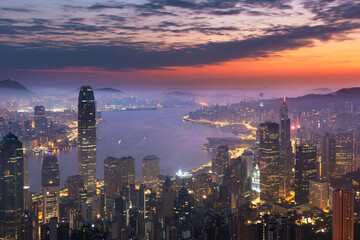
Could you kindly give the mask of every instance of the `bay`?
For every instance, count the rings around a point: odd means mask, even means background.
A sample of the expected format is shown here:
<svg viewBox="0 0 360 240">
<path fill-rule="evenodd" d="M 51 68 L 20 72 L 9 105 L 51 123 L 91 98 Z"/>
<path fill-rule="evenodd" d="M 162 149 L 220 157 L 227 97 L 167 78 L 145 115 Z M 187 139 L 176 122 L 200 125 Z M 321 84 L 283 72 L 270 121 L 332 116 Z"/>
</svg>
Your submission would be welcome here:
<svg viewBox="0 0 360 240">
<path fill-rule="evenodd" d="M 97 129 L 97 137 L 101 138 L 97 143 L 97 175 L 98 179 L 103 179 L 104 173 L 104 159 L 109 156 L 119 157 L 128 156 L 133 156 L 136 160 L 136 179 L 141 179 L 141 163 L 143 156 L 155 154 L 160 158 L 161 164 L 161 174 L 173 174 L 181 168 L 183 170 L 190 170 L 195 168 L 210 161 L 213 153 L 202 150 L 203 144 L 207 142 L 207 137 L 234 137 L 233 134 L 223 132 L 218 128 L 200 124 L 186 122 L 182 120 L 182 116 L 195 109 L 191 107 L 183 107 L 181 108 L 169 108 L 157 110 L 125 111 L 103 112 L 102 117 L 103 121 L 98 124 Z M 61 186 L 69 176 L 77 174 L 77 149 L 73 148 L 66 152 L 64 151 L 56 152 L 59 161 Z M 29 184 L 32 192 L 40 192 L 41 186 L 41 166 L 43 156 L 34 154 L 28 150 L 27 155 Z"/>
</svg>

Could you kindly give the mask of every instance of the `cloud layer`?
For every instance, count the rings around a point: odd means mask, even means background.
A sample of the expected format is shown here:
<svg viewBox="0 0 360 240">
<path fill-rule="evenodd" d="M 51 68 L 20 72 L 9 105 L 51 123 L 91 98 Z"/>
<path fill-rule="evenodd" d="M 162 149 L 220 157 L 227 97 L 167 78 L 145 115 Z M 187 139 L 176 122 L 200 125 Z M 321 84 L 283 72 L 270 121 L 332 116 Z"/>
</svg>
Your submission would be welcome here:
<svg viewBox="0 0 360 240">
<path fill-rule="evenodd" d="M 152 0 L 123 2 L 117 1 L 68 1 L 71 5 L 64 5 L 62 1 L 57 2 L 57 8 L 51 8 L 44 2 L 38 6 L 26 5 L 27 1 L 23 0 L 23 4 L 7 3 L 0 10 L 0 68 L 4 70 L 29 69 L 60 69 L 68 67 L 88 67 L 109 71 L 124 71 L 146 69 L 166 69 L 178 66 L 200 66 L 247 58 L 265 58 L 283 51 L 313 46 L 315 40 L 328 41 L 334 38 L 340 40 L 347 34 L 360 28 L 360 3 L 355 1 L 325 0 L 306 0 L 300 1 L 280 0 Z"/>
</svg>

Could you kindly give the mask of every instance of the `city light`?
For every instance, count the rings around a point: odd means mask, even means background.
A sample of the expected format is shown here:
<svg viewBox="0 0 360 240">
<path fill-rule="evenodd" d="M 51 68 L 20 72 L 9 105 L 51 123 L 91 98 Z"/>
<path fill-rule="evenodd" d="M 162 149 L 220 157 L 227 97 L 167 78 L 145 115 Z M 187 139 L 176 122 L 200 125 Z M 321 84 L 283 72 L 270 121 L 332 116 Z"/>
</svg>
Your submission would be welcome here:
<svg viewBox="0 0 360 240">
<path fill-rule="evenodd" d="M 0 89 L 0 239 L 72 240 L 83 239 L 107 239 L 176 240 L 207 239 L 242 240 L 253 239 L 302 240 L 314 239 L 354 240 L 359 238 L 360 224 L 360 24 L 360 1 L 322 0 L 140 0 L 35 1 L 2 1 L 0 9 L 0 66 L 1 70 Z"/>
<path fill-rule="evenodd" d="M 180 168 L 179 170 L 176 174 L 176 176 L 180 177 L 181 178 L 187 178 L 192 177 L 192 174 L 188 172 L 184 171 L 183 172 Z"/>
</svg>

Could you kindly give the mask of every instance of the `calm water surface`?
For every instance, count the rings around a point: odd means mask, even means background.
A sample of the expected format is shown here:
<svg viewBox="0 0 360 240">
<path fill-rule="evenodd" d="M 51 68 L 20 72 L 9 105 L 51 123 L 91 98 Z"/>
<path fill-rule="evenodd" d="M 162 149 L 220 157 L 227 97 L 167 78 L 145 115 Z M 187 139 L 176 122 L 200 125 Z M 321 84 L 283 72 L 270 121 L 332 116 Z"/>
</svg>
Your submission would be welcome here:
<svg viewBox="0 0 360 240">
<path fill-rule="evenodd" d="M 223 133 L 220 129 L 211 127 L 204 125 L 191 123 L 182 121 L 182 116 L 194 108 L 185 107 L 187 108 L 176 108 L 156 110 L 109 112 L 102 112 L 103 121 L 97 126 L 97 136 L 102 139 L 97 142 L 97 174 L 99 179 L 103 179 L 103 163 L 105 158 L 109 156 L 119 157 L 132 155 L 136 160 L 136 179 L 141 179 L 141 161 L 144 156 L 154 154 L 160 158 L 161 162 L 161 174 L 173 174 L 180 168 L 184 170 L 190 170 L 210 161 L 212 155 L 202 149 L 203 144 L 207 142 L 207 137 L 233 137 L 232 133 Z M 67 152 L 60 152 L 56 153 L 59 161 L 61 177 L 61 184 L 63 185 L 68 176 L 77 174 L 77 149 L 74 148 Z M 41 182 L 41 172 L 42 156 L 28 152 L 29 184 L 33 192 L 40 192 Z M 121 144 L 118 143 L 121 138 Z"/>
</svg>

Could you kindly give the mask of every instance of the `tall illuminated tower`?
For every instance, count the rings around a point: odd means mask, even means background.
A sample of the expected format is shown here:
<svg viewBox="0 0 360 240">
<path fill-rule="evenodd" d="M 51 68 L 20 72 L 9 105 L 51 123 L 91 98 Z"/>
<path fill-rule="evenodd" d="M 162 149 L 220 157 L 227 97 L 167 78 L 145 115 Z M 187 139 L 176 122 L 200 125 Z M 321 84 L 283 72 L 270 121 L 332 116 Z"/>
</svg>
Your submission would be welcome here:
<svg viewBox="0 0 360 240">
<path fill-rule="evenodd" d="M 282 180 L 280 189 L 283 191 L 280 194 L 281 197 L 282 195 L 284 199 L 289 198 L 291 189 L 292 169 L 293 164 L 292 157 L 292 152 L 290 134 L 290 120 L 288 116 L 288 108 L 286 103 L 286 99 L 284 96 L 283 102 L 280 108 L 280 159 L 281 167 L 283 168 Z"/>
<path fill-rule="evenodd" d="M 0 239 L 17 239 L 21 238 L 21 217 L 23 216 L 24 204 L 24 173 L 23 175 L 24 167 L 22 144 L 14 134 L 10 132 L 4 137 L 2 142 L 0 142 Z"/>
<path fill-rule="evenodd" d="M 96 183 L 97 179 L 96 164 L 96 134 L 95 103 L 93 89 L 89 86 L 82 86 L 79 93 L 78 110 L 78 169 L 79 175 L 82 175 L 84 179 L 84 184 L 88 191 L 89 195 L 96 193 Z"/>
<path fill-rule="evenodd" d="M 275 123 L 268 122 L 264 123 L 261 123 L 259 128 L 260 138 L 260 150 L 259 154 L 260 168 L 260 187 L 261 191 L 260 198 L 263 201 L 273 202 L 277 202 L 279 198 L 280 177 L 279 154 L 279 124 Z"/>
<path fill-rule="evenodd" d="M 43 199 L 43 223 L 49 223 L 51 218 L 55 217 L 58 218 L 59 216 L 60 191 L 60 174 L 58 161 L 56 156 L 46 156 L 43 160 L 41 176 L 42 187 Z"/>
</svg>

